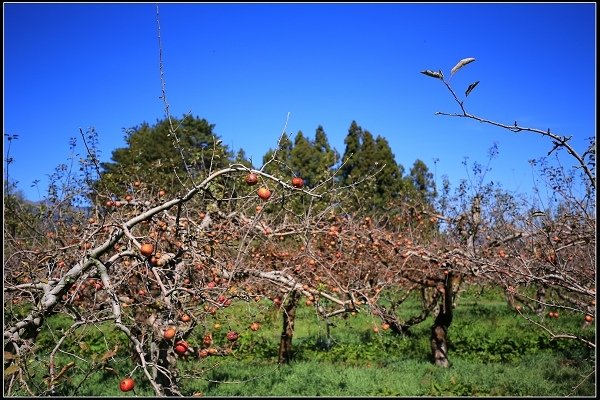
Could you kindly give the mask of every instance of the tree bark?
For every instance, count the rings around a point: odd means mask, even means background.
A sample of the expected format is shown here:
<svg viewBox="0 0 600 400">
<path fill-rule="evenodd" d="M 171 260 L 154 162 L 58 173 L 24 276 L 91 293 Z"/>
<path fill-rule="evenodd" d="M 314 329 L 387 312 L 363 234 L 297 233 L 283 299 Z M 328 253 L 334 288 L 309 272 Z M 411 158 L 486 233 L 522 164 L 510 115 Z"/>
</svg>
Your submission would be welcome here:
<svg viewBox="0 0 600 400">
<path fill-rule="evenodd" d="M 279 364 L 288 364 L 292 358 L 292 342 L 294 326 L 295 314 L 298 302 L 300 298 L 300 293 L 295 290 L 290 293 L 290 295 L 283 308 L 283 324 L 278 355 L 278 360 Z"/>
<path fill-rule="evenodd" d="M 544 304 L 546 299 L 546 289 L 544 284 L 540 284 L 536 293 L 536 299 L 538 303 L 537 304 L 535 310 L 536 314 L 540 315 L 544 313 L 545 308 Z"/>
<path fill-rule="evenodd" d="M 174 354 L 171 343 L 164 340 L 161 340 L 158 344 L 157 364 L 160 368 L 155 369 L 156 376 L 155 377 L 155 381 L 162 391 L 164 396 L 170 397 L 175 396 L 181 396 L 178 386 L 177 370 L 175 366 L 177 362 L 177 358 Z"/>
<path fill-rule="evenodd" d="M 454 295 L 452 281 L 452 271 L 448 274 L 444 285 L 440 285 L 437 289 L 441 293 L 442 303 L 431 330 L 431 347 L 433 360 L 435 365 L 446 368 L 450 366 L 448 355 L 447 333 L 453 317 L 453 299 Z"/>
</svg>

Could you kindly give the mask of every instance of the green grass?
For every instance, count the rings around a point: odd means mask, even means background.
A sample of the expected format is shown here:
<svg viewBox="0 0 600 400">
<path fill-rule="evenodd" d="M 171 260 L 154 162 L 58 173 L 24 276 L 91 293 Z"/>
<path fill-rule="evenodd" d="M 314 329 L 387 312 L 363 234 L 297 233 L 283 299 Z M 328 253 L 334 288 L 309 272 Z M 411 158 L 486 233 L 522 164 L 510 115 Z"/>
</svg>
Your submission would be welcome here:
<svg viewBox="0 0 600 400">
<path fill-rule="evenodd" d="M 562 396 L 570 395 L 589 396 L 595 395 L 594 352 L 571 340 L 550 341 L 545 333 L 519 317 L 507 306 L 501 293 L 491 290 L 471 289 L 458 298 L 453 322 L 449 331 L 449 353 L 451 367 L 446 369 L 435 367 L 429 360 L 429 330 L 432 324 L 431 318 L 412 328 L 410 336 L 398 336 L 389 331 L 373 332 L 372 326 L 381 322 L 366 314 L 333 319 L 328 336 L 326 322 L 316 317 L 313 308 L 302 306 L 298 309 L 294 341 L 294 361 L 289 365 L 277 366 L 277 352 L 282 316 L 268 303 L 234 305 L 207 320 L 189 339 L 192 345 L 199 345 L 207 329 L 212 332 L 216 344 L 226 345 L 225 334 L 231 328 L 241 333 L 232 356 L 179 361 L 182 393 L 186 395 L 201 392 L 206 396 Z M 98 328 L 79 329 L 64 347 L 65 352 L 59 355 L 59 368 L 72 360 L 77 365 L 68 371 L 58 388 L 61 396 L 128 396 L 118 391 L 118 380 L 133 370 L 134 366 L 124 346 L 112 360 L 101 362 L 101 355 L 118 343 L 125 343 L 122 335 L 107 324 Z M 55 341 L 57 331 L 67 326 L 64 319 L 54 317 L 48 327 L 40 333 L 38 358 L 30 362 L 31 384 L 42 388 L 49 349 Z M 581 316 L 565 313 L 550 322 L 557 332 L 577 329 Z M 154 396 L 139 368 L 133 373 L 137 383 L 134 395 Z M 596 333 L 593 328 L 578 332 L 594 342 Z M 254 333 L 247 327 L 253 319 L 261 322 L 261 329 Z M 213 325 L 217 321 L 222 324 L 221 330 L 214 330 Z"/>
<path fill-rule="evenodd" d="M 448 396 L 550 396 L 565 395 L 572 392 L 572 381 L 579 374 L 575 369 L 557 364 L 558 360 L 550 356 L 536 356 L 526 359 L 521 365 L 485 364 L 457 359 L 449 369 L 440 369 L 430 364 L 414 360 L 397 361 L 384 366 L 357 366 L 311 361 L 295 362 L 288 366 L 278 367 L 272 364 L 240 363 L 224 362 L 207 374 L 207 378 L 187 382 L 185 386 L 191 392 L 201 392 L 207 396 Z M 588 385 L 573 395 L 594 395 L 594 386 Z M 265 372 L 260 374 L 257 370 Z"/>
</svg>

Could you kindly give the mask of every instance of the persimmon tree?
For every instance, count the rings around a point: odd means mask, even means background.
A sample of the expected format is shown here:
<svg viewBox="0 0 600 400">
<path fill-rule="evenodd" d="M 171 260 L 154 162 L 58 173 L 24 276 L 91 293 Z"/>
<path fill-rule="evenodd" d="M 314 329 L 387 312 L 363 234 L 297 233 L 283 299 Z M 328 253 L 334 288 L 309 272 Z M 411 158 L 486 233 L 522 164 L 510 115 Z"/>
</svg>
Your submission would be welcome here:
<svg viewBox="0 0 600 400">
<path fill-rule="evenodd" d="M 308 188 L 295 188 L 290 182 L 234 162 L 227 167 L 208 172 L 206 177 L 182 194 L 175 196 L 155 191 L 142 183 L 123 196 L 93 206 L 89 213 L 71 214 L 68 225 L 61 217 L 68 208 L 68 201 L 56 203 L 51 209 L 61 213 L 50 212 L 40 216 L 42 227 L 48 223 L 49 228 L 28 227 L 39 231 L 41 239 L 24 244 L 20 236 L 4 236 L 11 255 L 5 262 L 4 299 L 14 303 L 14 310 L 5 322 L 4 348 L 11 355 L 8 360 L 8 394 L 18 386 L 32 394 L 60 393 L 61 375 L 55 357 L 77 331 L 109 321 L 124 335 L 134 352 L 135 367 L 148 379 L 157 395 L 180 395 L 176 364 L 179 357 L 201 357 L 202 348 L 210 349 L 210 343 L 196 341 L 199 329 L 205 335 L 203 321 L 234 300 L 250 301 L 256 296 L 250 285 L 244 285 L 249 275 L 268 282 L 276 274 L 265 269 L 251 270 L 242 262 L 256 238 L 270 234 L 261 217 L 270 213 L 262 208 L 272 207 L 277 215 L 289 212 L 278 205 L 300 193 L 317 198 L 319 194 Z M 57 345 L 49 356 L 48 387 L 34 387 L 27 377 L 32 372 L 27 361 L 35 354 L 35 338 L 50 316 L 59 313 L 73 321 L 64 332 L 55 331 Z M 247 174 L 256 174 L 261 184 L 273 186 L 273 195 L 265 203 L 245 181 Z M 298 230 L 283 218 L 274 218 L 282 221 L 281 226 L 291 236 Z M 102 361 L 106 362 L 117 354 L 115 348 L 107 348 Z M 306 219 L 309 213 L 301 213 L 297 226 L 310 226 Z M 230 348 L 220 348 L 212 353 L 227 354 Z M 94 362 L 90 369 L 107 367 Z M 227 339 L 235 343 L 236 336 L 233 332 Z M 175 330 L 175 336 L 164 334 L 168 330 Z"/>
<path fill-rule="evenodd" d="M 480 81 L 472 82 L 466 89 L 462 100 L 441 71 L 423 70 L 423 74 L 441 81 L 448 90 L 460 109 L 457 113 L 436 112 L 437 115 L 468 119 L 491 125 L 515 133 L 531 133 L 545 138 L 552 144 L 547 156 L 530 160 L 533 169 L 540 171 L 544 186 L 535 188 L 538 195 L 546 189 L 553 194 L 548 203 L 540 196 L 536 199 L 518 203 L 506 195 L 500 196 L 483 208 L 475 239 L 479 250 L 464 259 L 471 267 L 471 273 L 505 289 L 509 300 L 521 316 L 549 334 L 551 339 L 573 339 L 590 348 L 595 348 L 595 341 L 590 338 L 595 332 L 575 326 L 571 332 L 558 332 L 553 329 L 549 319 L 544 317 L 545 311 L 555 312 L 562 311 L 579 315 L 583 328 L 591 328 L 591 321 L 595 320 L 596 252 L 596 213 L 595 138 L 589 138 L 589 147 L 578 151 L 572 143 L 572 136 L 566 136 L 548 129 L 540 129 L 521 126 L 517 123 L 500 123 L 471 114 L 467 111 L 466 99 L 475 89 Z M 575 164 L 571 169 L 550 164 L 549 157 L 554 154 L 559 162 L 565 154 Z M 459 61 L 451 70 L 451 76 L 465 66 L 475 61 L 475 58 L 466 58 Z"/>
<path fill-rule="evenodd" d="M 4 328 L 5 372 L 5 394 L 52 395 L 65 394 L 68 389 L 67 380 L 74 369 L 86 375 L 109 372 L 121 380 L 123 347 L 131 349 L 133 367 L 125 375 L 146 380 L 156 395 L 181 395 L 181 377 L 178 367 L 178 359 L 230 354 L 240 333 L 232 329 L 219 341 L 205 322 L 234 301 L 253 301 L 257 296 L 249 278 L 270 283 L 277 274 L 267 268 L 251 269 L 243 263 L 257 239 L 269 234 L 270 227 L 263 220 L 266 215 L 280 223 L 276 227 L 292 235 L 302 231 L 293 226 L 311 227 L 311 210 L 295 211 L 297 222 L 285 218 L 293 212 L 286 207 L 286 201 L 302 194 L 318 200 L 328 189 L 324 184 L 310 188 L 292 184 L 291 177 L 266 173 L 270 164 L 274 164 L 275 156 L 256 169 L 243 162 L 228 160 L 214 136 L 199 144 L 186 139 L 197 124 L 185 118 L 179 124 L 169 113 L 165 82 L 161 80 L 166 118 L 155 131 L 146 126 L 129 136 L 130 146 L 139 138 L 152 143 L 152 135 L 160 135 L 163 145 L 146 154 L 149 163 L 161 159 L 173 171 L 170 182 L 167 170 L 158 171 L 160 178 L 153 182 L 152 165 L 141 171 L 125 148 L 117 153 L 116 164 L 100 165 L 95 139 L 82 135 L 86 155 L 66 166 L 60 166 L 52 177 L 47 199 L 33 214 L 33 222 L 17 215 L 9 233 L 5 230 L 4 288 L 5 322 Z M 90 329 L 115 331 L 120 340 L 113 344 L 106 335 L 101 358 L 85 359 L 96 352 L 84 344 L 75 354 L 84 363 L 66 362 L 63 356 Z M 55 338 L 50 354 L 40 354 L 36 342 L 43 329 Z M 258 177 L 258 186 L 271 189 L 270 198 L 258 197 L 255 186 L 249 186 L 245 178 L 249 173 Z M 55 315 L 68 324 L 58 329 L 48 324 Z M 8 192 L 8 201 L 17 213 L 22 204 Z M 46 370 L 46 380 L 34 379 L 40 368 Z M 186 377 L 203 376 L 200 368 Z M 203 120 L 200 127 L 210 127 Z"/>
</svg>

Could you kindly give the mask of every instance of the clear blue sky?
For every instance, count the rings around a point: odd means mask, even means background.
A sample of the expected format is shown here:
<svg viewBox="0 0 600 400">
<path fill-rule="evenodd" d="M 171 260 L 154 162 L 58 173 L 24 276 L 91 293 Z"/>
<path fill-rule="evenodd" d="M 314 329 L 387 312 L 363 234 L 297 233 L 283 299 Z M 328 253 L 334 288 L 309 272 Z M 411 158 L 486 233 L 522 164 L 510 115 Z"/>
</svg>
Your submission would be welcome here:
<svg viewBox="0 0 600 400">
<path fill-rule="evenodd" d="M 332 146 L 343 154 L 345 137 L 352 120 L 373 134 L 386 137 L 398 162 L 408 171 L 415 159 L 424 160 L 439 180 L 446 174 L 454 186 L 468 175 L 462 163 L 465 157 L 486 165 L 488 149 L 496 142 L 500 153 L 487 177 L 509 190 L 527 192 L 534 180 L 527 160 L 545 155 L 552 147 L 548 141 L 532 134 L 516 134 L 472 121 L 433 115 L 437 111 L 460 111 L 441 82 L 419 73 L 424 69 L 441 70 L 446 73 L 462 58 L 475 56 L 476 60 L 455 74 L 451 81 L 461 96 L 470 82 L 481 81 L 466 101 L 468 111 L 489 119 L 573 135 L 573 145 L 582 152 L 596 131 L 596 3 L 534 4 L 330 3 L 244 4 L 166 3 L 159 6 L 167 95 L 172 115 L 180 117 L 188 111 L 215 124 L 215 131 L 234 151 L 242 147 L 258 167 L 266 150 L 275 147 L 289 112 L 288 134 L 293 137 L 299 129 L 311 139 L 318 125 L 322 125 Z M 113 150 L 124 145 L 123 129 L 164 118 L 159 71 L 156 4 L 96 4 L 4 4 L 4 133 L 20 135 L 11 148 L 12 163 L 8 174 L 30 200 L 39 200 L 55 167 L 68 159 L 68 139 L 93 126 L 99 133 L 101 161 L 109 161 Z M 40 191 L 30 186 L 38 178 Z"/>
</svg>

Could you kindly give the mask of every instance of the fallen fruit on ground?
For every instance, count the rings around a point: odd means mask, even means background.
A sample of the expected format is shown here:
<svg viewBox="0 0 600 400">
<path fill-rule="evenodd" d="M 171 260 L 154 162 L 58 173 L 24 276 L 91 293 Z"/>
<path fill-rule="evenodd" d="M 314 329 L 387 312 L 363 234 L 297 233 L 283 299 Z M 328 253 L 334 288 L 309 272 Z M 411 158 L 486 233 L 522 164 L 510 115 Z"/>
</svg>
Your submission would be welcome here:
<svg viewBox="0 0 600 400">
<path fill-rule="evenodd" d="M 254 322 L 250 325 L 250 329 L 253 331 L 256 331 L 260 329 L 260 324 L 258 322 Z"/>
<path fill-rule="evenodd" d="M 231 341 L 232 342 L 237 340 L 239 336 L 237 332 L 233 331 L 229 331 L 227 334 L 227 340 Z"/>
</svg>

